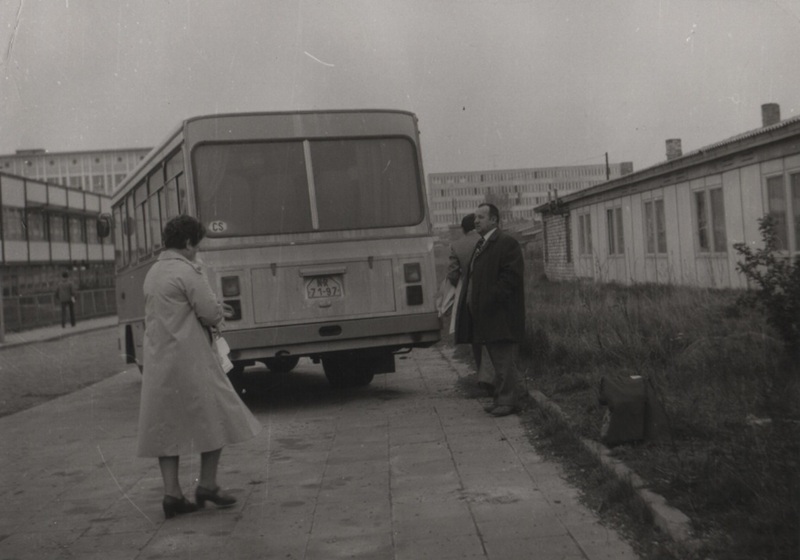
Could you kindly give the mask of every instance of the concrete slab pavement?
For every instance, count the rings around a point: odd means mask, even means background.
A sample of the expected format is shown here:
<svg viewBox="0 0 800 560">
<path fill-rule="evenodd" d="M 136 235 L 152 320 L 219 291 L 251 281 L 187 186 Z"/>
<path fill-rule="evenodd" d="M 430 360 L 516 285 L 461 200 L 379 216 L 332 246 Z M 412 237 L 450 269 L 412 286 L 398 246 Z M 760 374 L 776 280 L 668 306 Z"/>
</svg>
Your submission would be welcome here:
<svg viewBox="0 0 800 560">
<path fill-rule="evenodd" d="M 160 510 L 161 482 L 156 461 L 135 458 L 135 439 L 141 374 L 133 368 L 95 385 L 0 420 L 0 433 L 6 450 L 0 462 L 0 558 L 89 558 L 118 559 L 180 558 L 387 559 L 516 559 L 621 560 L 638 558 L 629 545 L 578 502 L 578 492 L 562 479 L 559 465 L 543 459 L 529 443 L 518 417 L 492 418 L 476 400 L 464 398 L 455 387 L 459 376 L 471 373 L 467 367 L 452 360 L 449 347 L 417 350 L 397 360 L 398 372 L 376 378 L 370 387 L 340 392 L 330 390 L 319 366 L 303 360 L 291 375 L 266 378 L 274 389 L 244 397 L 265 428 L 256 439 L 224 449 L 219 479 L 240 501 L 230 510 L 207 510 L 165 521 Z M 197 456 L 185 456 L 181 466 L 184 491 L 191 495 L 199 468 Z"/>
</svg>

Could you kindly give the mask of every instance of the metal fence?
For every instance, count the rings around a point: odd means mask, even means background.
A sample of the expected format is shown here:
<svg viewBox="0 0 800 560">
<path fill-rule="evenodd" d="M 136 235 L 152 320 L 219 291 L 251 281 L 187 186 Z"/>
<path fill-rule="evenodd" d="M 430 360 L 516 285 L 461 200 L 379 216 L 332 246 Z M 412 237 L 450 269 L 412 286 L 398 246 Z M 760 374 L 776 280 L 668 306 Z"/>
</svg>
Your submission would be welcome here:
<svg viewBox="0 0 800 560">
<path fill-rule="evenodd" d="M 3 297 L 4 328 L 6 332 L 14 332 L 61 323 L 61 306 L 53 293 L 32 295 L 9 297 Z M 75 315 L 76 321 L 90 318 L 116 314 L 116 307 L 115 290 L 111 288 L 78 291 L 75 304 Z"/>
</svg>

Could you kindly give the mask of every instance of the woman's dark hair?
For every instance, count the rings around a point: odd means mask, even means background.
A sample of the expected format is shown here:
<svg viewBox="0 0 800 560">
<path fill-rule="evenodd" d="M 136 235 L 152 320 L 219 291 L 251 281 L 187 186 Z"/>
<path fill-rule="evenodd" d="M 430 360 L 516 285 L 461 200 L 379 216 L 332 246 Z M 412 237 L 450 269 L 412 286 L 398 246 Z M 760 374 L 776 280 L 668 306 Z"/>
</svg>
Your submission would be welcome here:
<svg viewBox="0 0 800 560">
<path fill-rule="evenodd" d="M 475 229 L 475 216 L 473 212 L 464 216 L 461 221 L 461 227 L 464 234 L 466 234 Z"/>
<path fill-rule="evenodd" d="M 182 215 L 173 218 L 167 222 L 162 235 L 162 240 L 165 247 L 172 249 L 185 249 L 188 240 L 192 245 L 196 245 L 205 237 L 206 231 L 205 227 L 197 220 L 190 216 Z"/>
</svg>

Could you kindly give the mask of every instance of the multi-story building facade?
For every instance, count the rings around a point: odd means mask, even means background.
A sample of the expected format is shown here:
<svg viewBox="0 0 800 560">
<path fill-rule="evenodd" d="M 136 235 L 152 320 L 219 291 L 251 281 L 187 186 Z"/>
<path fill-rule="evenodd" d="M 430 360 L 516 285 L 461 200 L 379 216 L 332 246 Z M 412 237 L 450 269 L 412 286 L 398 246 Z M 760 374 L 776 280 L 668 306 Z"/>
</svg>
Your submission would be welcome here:
<svg viewBox="0 0 800 560">
<path fill-rule="evenodd" d="M 148 147 L 137 149 L 124 149 L 68 152 L 48 152 L 42 149 L 26 150 L 18 150 L 14 155 L 0 155 L 0 172 L 27 177 L 86 191 L 109 196 L 130 171 L 134 169 L 150 150 Z"/>
<path fill-rule="evenodd" d="M 629 162 L 610 164 L 514 169 L 461 172 L 432 173 L 428 175 L 428 195 L 434 229 L 440 230 L 449 228 L 459 224 L 462 218 L 484 201 L 492 202 L 500 209 L 503 222 L 530 221 L 541 218 L 532 210 L 550 198 L 578 191 L 633 172 L 633 164 Z"/>
</svg>

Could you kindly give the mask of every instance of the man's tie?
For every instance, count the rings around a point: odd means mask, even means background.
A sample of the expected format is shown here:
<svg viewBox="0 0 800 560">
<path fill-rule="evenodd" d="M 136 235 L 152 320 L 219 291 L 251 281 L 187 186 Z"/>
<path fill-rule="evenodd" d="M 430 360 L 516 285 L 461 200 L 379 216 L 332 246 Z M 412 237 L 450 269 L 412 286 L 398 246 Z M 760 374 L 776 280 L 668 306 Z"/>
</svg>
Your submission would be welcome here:
<svg viewBox="0 0 800 560">
<path fill-rule="evenodd" d="M 483 247 L 485 242 L 485 238 L 481 236 L 477 243 L 469 264 L 469 275 L 471 276 L 475 260 L 481 251 Z M 471 289 L 471 283 L 468 288 Z M 470 293 L 468 290 L 468 296 Z"/>
<path fill-rule="evenodd" d="M 473 258 L 477 257 L 477 256 L 481 251 L 485 243 L 485 239 L 486 238 L 482 237 L 477 242 Z"/>
</svg>

